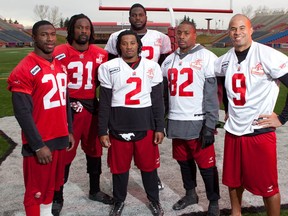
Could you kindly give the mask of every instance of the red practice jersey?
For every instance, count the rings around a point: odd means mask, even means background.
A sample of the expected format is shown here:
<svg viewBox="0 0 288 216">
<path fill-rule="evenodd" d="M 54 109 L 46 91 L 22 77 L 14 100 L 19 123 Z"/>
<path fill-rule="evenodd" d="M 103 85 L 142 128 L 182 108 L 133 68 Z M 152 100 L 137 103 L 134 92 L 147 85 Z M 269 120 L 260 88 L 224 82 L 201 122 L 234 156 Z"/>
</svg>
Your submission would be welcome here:
<svg viewBox="0 0 288 216">
<path fill-rule="evenodd" d="M 67 118 L 66 111 L 66 100 L 67 78 L 67 74 L 65 68 L 58 60 L 54 59 L 51 63 L 32 52 L 19 63 L 13 70 L 8 79 L 8 89 L 13 92 L 18 92 L 31 95 L 33 103 L 33 107 L 32 116 L 43 141 L 48 141 L 59 137 L 68 136 Z M 27 144 L 27 141 L 22 132 L 22 138 L 23 144 Z M 48 123 L 50 127 L 46 127 Z"/>
<path fill-rule="evenodd" d="M 68 79 L 68 84 L 69 94 L 71 98 L 84 99 L 92 99 L 96 97 L 97 79 L 97 73 L 99 65 L 104 62 L 108 61 L 108 56 L 107 52 L 103 49 L 92 44 L 89 47 L 87 51 L 81 52 L 72 47 L 70 44 L 64 44 L 56 47 L 54 52 L 54 56 L 59 60 L 67 67 Z"/>
</svg>

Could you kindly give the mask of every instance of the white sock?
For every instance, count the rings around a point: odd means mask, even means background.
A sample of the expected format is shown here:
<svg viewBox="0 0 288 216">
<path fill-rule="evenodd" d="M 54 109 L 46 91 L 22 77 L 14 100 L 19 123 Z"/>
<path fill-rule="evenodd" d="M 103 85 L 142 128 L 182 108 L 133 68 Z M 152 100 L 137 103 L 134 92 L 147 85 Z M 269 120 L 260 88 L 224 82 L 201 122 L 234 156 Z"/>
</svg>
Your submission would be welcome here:
<svg viewBox="0 0 288 216">
<path fill-rule="evenodd" d="M 52 203 L 48 204 L 41 204 L 40 207 L 40 216 L 53 216 L 52 213 Z"/>
</svg>

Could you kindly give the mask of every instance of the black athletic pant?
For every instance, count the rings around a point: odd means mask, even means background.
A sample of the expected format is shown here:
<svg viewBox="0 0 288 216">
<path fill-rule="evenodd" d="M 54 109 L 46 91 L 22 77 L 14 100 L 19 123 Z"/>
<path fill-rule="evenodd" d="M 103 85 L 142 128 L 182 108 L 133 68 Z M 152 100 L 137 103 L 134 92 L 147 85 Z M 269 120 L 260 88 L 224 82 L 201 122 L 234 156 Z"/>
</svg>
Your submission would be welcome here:
<svg viewBox="0 0 288 216">
<path fill-rule="evenodd" d="M 158 185 L 157 180 L 158 182 L 158 177 L 156 169 L 155 170 L 151 172 L 147 172 L 141 171 L 142 180 L 145 191 L 147 195 L 148 200 L 152 201 L 153 202 L 159 202 L 159 192 Z M 113 181 L 113 193 L 114 201 L 117 202 L 124 202 L 126 198 L 127 194 L 127 190 L 129 175 L 129 170 L 128 172 L 120 174 L 114 174 L 112 175 Z"/>
<path fill-rule="evenodd" d="M 100 176 L 102 172 L 101 165 L 101 157 L 94 157 L 88 156 L 86 153 L 87 168 L 87 172 L 89 175 L 89 183 L 90 187 L 89 194 L 93 194 L 98 192 L 99 190 L 100 192 Z M 62 202 L 63 200 L 63 190 L 64 186 L 65 185 L 61 186 L 60 191 L 55 191 L 53 200 L 55 201 Z M 64 183 L 64 184 L 68 181 L 68 177 L 69 177 L 71 163 L 65 166 Z"/>
<path fill-rule="evenodd" d="M 217 168 L 216 166 L 208 168 L 204 169 L 203 169 L 199 167 L 200 173 L 204 182 L 205 186 L 207 199 L 210 201 L 215 201 L 219 199 L 220 199 L 219 190 L 219 181 Z M 193 189 L 197 186 L 196 179 L 196 174 L 197 170 L 196 165 L 194 160 L 190 160 L 186 161 L 177 161 L 180 166 L 183 183 L 183 185 L 186 191 L 189 190 Z"/>
</svg>

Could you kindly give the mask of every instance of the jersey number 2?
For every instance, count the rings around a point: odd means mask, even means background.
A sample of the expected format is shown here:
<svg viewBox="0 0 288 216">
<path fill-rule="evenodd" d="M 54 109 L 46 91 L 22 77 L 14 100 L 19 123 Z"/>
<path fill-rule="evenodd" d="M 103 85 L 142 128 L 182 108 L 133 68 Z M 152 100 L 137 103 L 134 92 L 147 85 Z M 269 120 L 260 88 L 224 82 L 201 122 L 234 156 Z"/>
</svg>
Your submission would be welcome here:
<svg viewBox="0 0 288 216">
<path fill-rule="evenodd" d="M 127 81 L 128 84 L 135 83 L 136 85 L 135 89 L 131 91 L 125 95 L 125 104 L 128 105 L 135 105 L 140 104 L 140 100 L 138 99 L 132 99 L 132 97 L 139 93 L 140 91 L 141 93 L 142 84 L 140 83 L 142 83 L 140 78 L 138 77 L 130 77 Z"/>
</svg>

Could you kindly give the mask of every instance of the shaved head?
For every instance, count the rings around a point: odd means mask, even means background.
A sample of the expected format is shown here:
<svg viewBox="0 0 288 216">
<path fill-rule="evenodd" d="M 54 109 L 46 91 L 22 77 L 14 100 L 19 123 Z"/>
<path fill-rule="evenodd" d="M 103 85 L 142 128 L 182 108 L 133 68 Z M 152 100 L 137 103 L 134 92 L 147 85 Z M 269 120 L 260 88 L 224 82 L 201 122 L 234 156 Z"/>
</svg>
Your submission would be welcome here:
<svg viewBox="0 0 288 216">
<path fill-rule="evenodd" d="M 231 19 L 229 23 L 229 28 L 231 27 L 231 23 L 235 21 L 236 20 L 243 19 L 241 20 L 245 21 L 247 27 L 251 28 L 252 26 L 250 19 L 245 15 L 241 14 L 238 14 L 234 15 Z"/>
<path fill-rule="evenodd" d="M 231 19 L 229 23 L 229 36 L 234 47 L 236 51 L 243 51 L 247 49 L 251 46 L 252 40 L 253 29 L 252 26 L 250 19 L 246 16 L 242 14 L 235 14 Z"/>
</svg>

